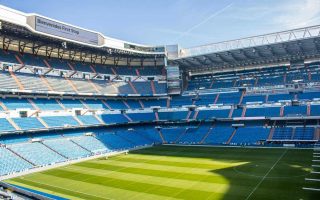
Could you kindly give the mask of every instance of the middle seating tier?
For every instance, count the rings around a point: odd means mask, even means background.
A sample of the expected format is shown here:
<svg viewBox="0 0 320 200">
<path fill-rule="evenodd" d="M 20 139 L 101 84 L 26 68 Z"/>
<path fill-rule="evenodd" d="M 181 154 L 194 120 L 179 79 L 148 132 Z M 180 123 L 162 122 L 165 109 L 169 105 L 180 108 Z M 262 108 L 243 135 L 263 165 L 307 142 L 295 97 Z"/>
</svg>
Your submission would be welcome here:
<svg viewBox="0 0 320 200">
<path fill-rule="evenodd" d="M 38 75 L 16 72 L 11 74 L 7 72 L 1 71 L 0 74 L 0 88 L 8 90 L 27 90 L 43 92 L 51 92 L 84 93 L 101 94 L 115 96 L 126 96 L 129 94 L 139 94 L 145 96 L 152 96 L 156 94 L 166 95 L 167 91 L 166 82 L 162 82 L 154 81 L 154 86 L 155 90 L 153 92 L 151 88 L 152 81 L 135 81 L 131 82 L 121 81 L 113 81 L 115 82 L 104 80 L 91 80 L 76 78 L 71 78 L 56 76 L 48 76 Z"/>
</svg>

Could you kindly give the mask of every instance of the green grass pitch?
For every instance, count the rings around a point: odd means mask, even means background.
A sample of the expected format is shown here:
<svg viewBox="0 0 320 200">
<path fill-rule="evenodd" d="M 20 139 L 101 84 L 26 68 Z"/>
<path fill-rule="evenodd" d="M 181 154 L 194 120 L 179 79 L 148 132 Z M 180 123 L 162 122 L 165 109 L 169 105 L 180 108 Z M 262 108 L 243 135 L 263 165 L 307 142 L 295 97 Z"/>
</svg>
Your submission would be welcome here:
<svg viewBox="0 0 320 200">
<path fill-rule="evenodd" d="M 114 199 L 135 200 L 148 199 L 152 200 L 175 199 L 188 199 L 192 200 L 211 199 L 237 200 L 256 199 L 262 200 L 271 199 L 291 200 L 295 199 L 299 200 L 318 199 L 319 193 L 302 190 L 302 187 L 315 187 L 314 183 L 305 182 L 305 177 L 311 177 L 312 154 L 313 150 L 293 149 L 265 149 L 243 148 L 197 147 L 167 146 L 158 146 L 131 152 L 127 155 L 119 155 L 114 157 L 97 159 L 71 165 L 7 180 L 7 182 L 71 199 Z"/>
</svg>

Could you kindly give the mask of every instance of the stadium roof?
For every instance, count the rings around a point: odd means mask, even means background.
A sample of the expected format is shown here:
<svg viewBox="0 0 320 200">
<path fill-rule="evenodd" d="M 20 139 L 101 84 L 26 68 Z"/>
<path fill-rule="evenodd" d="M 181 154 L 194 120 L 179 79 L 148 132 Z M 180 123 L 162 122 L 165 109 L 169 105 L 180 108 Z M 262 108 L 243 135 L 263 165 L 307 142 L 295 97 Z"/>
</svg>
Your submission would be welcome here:
<svg viewBox="0 0 320 200">
<path fill-rule="evenodd" d="M 287 61 L 288 62 L 295 60 L 303 60 L 311 58 L 319 58 L 320 48 L 320 25 L 279 32 L 239 39 L 216 43 L 195 47 L 183 49 L 177 48 L 178 52 L 173 56 L 171 58 L 171 63 L 176 64 L 190 71 L 201 70 L 206 70 L 224 67 L 225 68 L 255 65 L 267 64 Z"/>
<path fill-rule="evenodd" d="M 84 46 L 103 49 L 106 48 L 110 48 L 124 51 L 125 52 L 138 53 L 146 55 L 155 55 L 164 54 L 165 50 L 164 46 L 148 46 L 124 41 L 112 38 L 105 36 L 101 33 L 83 28 L 79 27 L 63 22 L 43 16 L 33 13 L 25 13 L 0 5 L 0 20 L 4 23 L 10 24 L 24 28 L 26 33 L 28 31 L 35 35 L 39 37 L 54 39 L 68 42 Z"/>
</svg>

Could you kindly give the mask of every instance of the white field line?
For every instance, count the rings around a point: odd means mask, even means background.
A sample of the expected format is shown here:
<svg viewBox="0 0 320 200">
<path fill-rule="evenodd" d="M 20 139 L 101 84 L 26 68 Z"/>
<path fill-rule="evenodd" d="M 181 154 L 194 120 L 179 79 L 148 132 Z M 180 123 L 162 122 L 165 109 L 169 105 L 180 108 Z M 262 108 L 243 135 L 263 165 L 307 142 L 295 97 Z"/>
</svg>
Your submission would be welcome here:
<svg viewBox="0 0 320 200">
<path fill-rule="evenodd" d="M 315 179 L 305 178 L 306 181 L 315 181 L 320 182 L 320 179 Z"/>
<path fill-rule="evenodd" d="M 99 196 L 92 194 L 87 193 L 76 190 L 72 190 L 65 188 L 67 187 L 62 187 L 64 188 L 55 185 L 45 184 L 40 182 L 34 181 L 32 181 L 28 179 L 27 181 L 28 181 L 38 184 L 45 186 L 49 186 L 54 187 L 65 190 L 73 192 L 78 192 L 76 193 L 84 194 L 90 196 L 92 196 L 108 200 L 113 200 L 113 199 L 100 196 Z M 35 189 L 38 191 L 42 191 L 42 189 L 38 190 L 40 189 Z M 53 194 L 51 193 L 46 193 L 49 194 Z M 57 192 L 57 193 L 61 194 L 58 192 Z M 56 195 L 59 196 L 61 195 Z M 72 196 L 71 194 L 70 196 Z"/>
<path fill-rule="evenodd" d="M 257 189 L 269 174 L 277 164 L 283 157 L 287 152 L 288 150 L 287 148 L 281 155 L 278 159 L 272 166 L 268 171 L 262 178 L 258 184 L 256 186 L 247 197 L 245 200 L 248 200 Z"/>
<path fill-rule="evenodd" d="M 303 187 L 303 190 L 307 190 L 316 191 L 320 191 L 320 189 L 316 188 L 309 188 Z"/>
</svg>

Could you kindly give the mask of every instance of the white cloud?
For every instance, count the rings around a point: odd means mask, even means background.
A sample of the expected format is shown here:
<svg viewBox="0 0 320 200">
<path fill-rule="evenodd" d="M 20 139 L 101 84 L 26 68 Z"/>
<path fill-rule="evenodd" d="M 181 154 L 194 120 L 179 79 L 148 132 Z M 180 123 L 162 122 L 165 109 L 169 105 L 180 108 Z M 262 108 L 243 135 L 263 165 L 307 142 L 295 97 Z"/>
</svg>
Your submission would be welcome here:
<svg viewBox="0 0 320 200">
<path fill-rule="evenodd" d="M 283 28 L 288 29 L 301 27 L 306 26 L 313 25 L 320 22 L 320 0 L 294 0 L 296 1 L 291 0 L 282 5 L 276 9 L 278 15 L 274 15 L 273 21 L 275 24 L 283 26 Z"/>
</svg>

